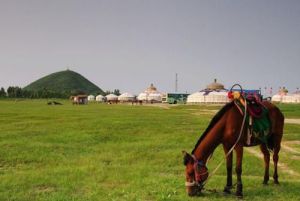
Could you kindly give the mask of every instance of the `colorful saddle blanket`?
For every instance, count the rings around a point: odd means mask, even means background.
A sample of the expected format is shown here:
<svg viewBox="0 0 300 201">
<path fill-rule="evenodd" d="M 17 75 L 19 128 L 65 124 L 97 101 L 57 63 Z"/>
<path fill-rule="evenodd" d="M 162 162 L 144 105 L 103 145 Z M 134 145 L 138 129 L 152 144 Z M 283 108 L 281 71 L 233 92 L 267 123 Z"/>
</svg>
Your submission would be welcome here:
<svg viewBox="0 0 300 201">
<path fill-rule="evenodd" d="M 250 146 L 255 145 L 261 143 L 267 143 L 269 135 L 269 132 L 271 125 L 268 114 L 268 109 L 265 107 L 258 101 L 254 98 L 247 98 L 247 112 L 246 121 L 248 126 L 247 139 L 246 145 Z M 235 105 L 236 105 L 241 113 L 244 114 L 245 108 L 243 104 L 238 100 L 234 100 Z"/>
</svg>

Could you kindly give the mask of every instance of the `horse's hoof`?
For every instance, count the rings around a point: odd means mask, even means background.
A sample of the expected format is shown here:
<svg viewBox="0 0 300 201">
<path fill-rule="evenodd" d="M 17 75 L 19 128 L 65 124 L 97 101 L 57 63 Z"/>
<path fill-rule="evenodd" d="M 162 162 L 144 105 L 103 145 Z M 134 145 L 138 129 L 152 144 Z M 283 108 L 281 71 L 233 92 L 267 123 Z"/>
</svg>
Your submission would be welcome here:
<svg viewBox="0 0 300 201">
<path fill-rule="evenodd" d="M 263 184 L 264 185 L 266 185 L 264 186 L 268 185 L 268 181 L 264 181 Z"/>
<path fill-rule="evenodd" d="M 231 192 L 232 186 L 225 186 L 224 190 L 223 191 L 223 192 L 226 196 L 226 194 L 231 194 Z"/>
<path fill-rule="evenodd" d="M 236 196 L 238 199 L 243 199 L 243 194 L 242 193 L 238 193 L 237 191 Z"/>
<path fill-rule="evenodd" d="M 278 181 L 274 181 L 274 184 L 279 185 L 280 183 Z"/>
</svg>

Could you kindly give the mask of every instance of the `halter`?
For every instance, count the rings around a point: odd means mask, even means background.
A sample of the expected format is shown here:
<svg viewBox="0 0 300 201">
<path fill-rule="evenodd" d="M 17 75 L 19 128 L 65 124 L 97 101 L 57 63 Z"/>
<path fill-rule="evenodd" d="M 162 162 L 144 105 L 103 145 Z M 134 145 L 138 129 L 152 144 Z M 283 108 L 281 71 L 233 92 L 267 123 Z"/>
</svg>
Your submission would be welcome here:
<svg viewBox="0 0 300 201">
<path fill-rule="evenodd" d="M 208 175 L 208 170 L 203 161 L 199 161 L 194 155 L 192 155 L 194 162 L 194 168 L 195 180 L 192 182 L 187 182 L 186 180 L 185 185 L 187 187 L 191 187 L 196 186 L 202 189 L 204 185 L 203 184 L 206 179 L 207 179 Z M 201 173 L 198 171 L 199 167 L 202 168 L 203 168 L 206 170 L 202 173 Z"/>
</svg>

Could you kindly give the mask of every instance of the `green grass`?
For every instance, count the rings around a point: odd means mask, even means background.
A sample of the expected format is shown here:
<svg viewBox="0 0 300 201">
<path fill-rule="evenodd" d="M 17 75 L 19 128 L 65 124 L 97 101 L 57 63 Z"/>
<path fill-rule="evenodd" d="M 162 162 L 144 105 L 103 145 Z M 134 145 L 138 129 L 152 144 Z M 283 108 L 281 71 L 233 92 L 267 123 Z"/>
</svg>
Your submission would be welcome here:
<svg viewBox="0 0 300 201">
<path fill-rule="evenodd" d="M 81 106 L 74 106 L 66 100 L 63 106 L 46 106 L 46 100 L 16 101 L 0 100 L 0 200 L 6 201 L 59 200 L 90 200 L 119 201 L 128 200 L 157 201 L 172 200 L 176 201 L 189 200 L 237 200 L 234 196 L 224 197 L 221 193 L 226 181 L 224 164 L 207 184 L 207 189 L 216 189 L 218 193 L 204 192 L 203 196 L 196 198 L 190 198 L 185 194 L 184 179 L 184 169 L 181 152 L 183 150 L 191 151 L 199 137 L 208 124 L 211 118 L 219 106 L 179 106 L 167 108 L 144 106 L 92 104 Z M 243 167 L 244 200 L 299 200 L 300 194 L 300 178 L 279 170 L 281 185 L 277 187 L 271 183 L 267 186 L 262 186 L 263 172 L 263 161 L 245 151 Z M 279 160 L 300 175 L 300 165 L 299 160 L 290 160 L 298 155 L 282 150 Z M 299 140 L 300 126 L 286 123 L 284 141 Z M 279 105 L 287 118 L 300 118 L 300 105 Z M 212 159 L 209 164 L 210 172 L 224 157 L 221 145 L 216 150 Z M 291 144 L 295 150 L 299 150 L 299 145 Z"/>
</svg>

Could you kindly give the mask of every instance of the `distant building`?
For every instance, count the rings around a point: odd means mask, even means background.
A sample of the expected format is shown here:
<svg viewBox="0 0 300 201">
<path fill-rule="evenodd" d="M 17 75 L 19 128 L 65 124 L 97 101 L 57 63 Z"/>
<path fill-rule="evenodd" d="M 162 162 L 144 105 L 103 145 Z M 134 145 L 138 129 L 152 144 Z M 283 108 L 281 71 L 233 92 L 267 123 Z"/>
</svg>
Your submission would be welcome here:
<svg viewBox="0 0 300 201">
<path fill-rule="evenodd" d="M 96 102 L 105 102 L 105 97 L 101 95 L 97 95 L 96 98 Z"/>
<path fill-rule="evenodd" d="M 132 102 L 136 100 L 136 96 L 133 95 L 129 93 L 124 93 L 119 96 L 118 97 L 118 101 L 123 102 Z"/>
<path fill-rule="evenodd" d="M 295 93 L 289 94 L 287 89 L 284 87 L 282 88 L 278 91 L 278 93 L 273 96 L 272 97 L 272 102 L 285 103 L 300 103 L 300 94 L 298 90 Z"/>
<path fill-rule="evenodd" d="M 88 101 L 95 101 L 95 96 L 93 95 L 89 95 L 88 97 Z"/>
<path fill-rule="evenodd" d="M 140 101 L 155 103 L 156 102 L 162 102 L 162 98 L 163 94 L 157 90 L 157 88 L 152 84 L 151 83 L 150 87 L 149 87 L 143 92 L 138 95 L 137 99 Z"/>
<path fill-rule="evenodd" d="M 87 104 L 88 102 L 88 96 L 86 95 L 79 95 L 75 96 L 71 96 L 70 99 L 71 99 L 73 104 L 79 104 L 79 105 L 83 104 Z"/>
<path fill-rule="evenodd" d="M 220 83 L 217 82 L 217 79 L 214 79 L 214 82 L 208 85 L 207 86 L 206 88 L 200 91 L 194 93 L 188 96 L 187 101 L 187 103 L 191 104 L 204 103 L 221 103 L 221 104 L 229 102 L 228 94 L 228 90 L 224 88 L 224 85 Z"/>
<path fill-rule="evenodd" d="M 114 94 L 109 94 L 106 96 L 106 100 L 109 104 L 114 103 L 118 103 L 118 96 Z"/>
</svg>

